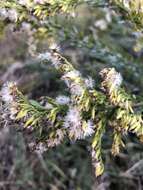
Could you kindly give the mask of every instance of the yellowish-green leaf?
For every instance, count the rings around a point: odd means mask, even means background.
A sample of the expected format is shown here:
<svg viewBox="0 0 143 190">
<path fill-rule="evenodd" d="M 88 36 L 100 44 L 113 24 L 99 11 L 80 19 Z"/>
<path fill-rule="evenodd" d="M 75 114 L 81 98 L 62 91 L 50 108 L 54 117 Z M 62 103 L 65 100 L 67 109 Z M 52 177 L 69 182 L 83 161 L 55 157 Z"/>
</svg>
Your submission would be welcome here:
<svg viewBox="0 0 143 190">
<path fill-rule="evenodd" d="M 27 110 L 21 110 L 16 117 L 16 120 L 18 120 L 26 116 L 27 114 Z"/>
<path fill-rule="evenodd" d="M 98 162 L 96 165 L 95 169 L 95 173 L 96 177 L 97 177 L 103 174 L 104 168 L 104 166 L 102 162 Z"/>
<path fill-rule="evenodd" d="M 32 117 L 28 119 L 24 126 L 25 127 L 26 127 L 33 123 L 35 119 L 33 116 Z"/>
</svg>

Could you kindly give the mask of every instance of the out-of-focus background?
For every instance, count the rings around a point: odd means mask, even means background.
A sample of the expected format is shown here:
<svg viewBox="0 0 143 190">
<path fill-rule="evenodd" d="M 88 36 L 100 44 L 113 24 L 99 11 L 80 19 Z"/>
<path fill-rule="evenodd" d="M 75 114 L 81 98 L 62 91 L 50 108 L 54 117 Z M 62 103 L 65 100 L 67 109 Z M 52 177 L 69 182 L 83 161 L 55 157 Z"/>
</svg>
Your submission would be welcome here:
<svg viewBox="0 0 143 190">
<path fill-rule="evenodd" d="M 70 17 L 64 16 L 60 16 L 53 18 L 54 26 L 49 30 L 48 34 L 43 35 L 44 31 L 41 28 L 42 38 L 40 35 L 38 41 L 30 40 L 28 29 L 24 30 L 14 31 L 9 24 L 0 35 L 0 86 L 9 81 L 16 81 L 21 91 L 29 97 L 39 101 L 41 97 L 47 95 L 53 97 L 65 91 L 65 85 L 60 80 L 60 75 L 52 66 L 43 64 L 35 60 L 30 54 L 37 45 L 37 52 L 45 52 L 52 40 L 60 45 L 62 53 L 73 63 L 75 67 L 81 71 L 82 75 L 87 76 L 91 76 L 96 82 L 96 87 L 99 88 L 99 71 L 106 67 L 115 67 L 122 75 L 124 79 L 124 85 L 127 91 L 136 96 L 136 101 L 142 102 L 143 97 L 143 54 L 142 47 L 143 37 L 141 33 L 133 31 L 130 23 L 125 22 L 113 11 L 109 9 L 100 7 L 100 8 L 91 7 L 84 5 L 77 8 L 75 12 Z M 42 155 L 32 152 L 27 149 L 26 143 L 30 134 L 18 132 L 19 124 L 15 127 L 13 123 L 6 123 L 7 128 L 0 127 L 0 190 L 99 190 L 127 190 L 131 189 L 136 190 L 143 190 L 143 146 L 134 135 L 129 134 L 124 140 L 126 145 L 126 149 L 122 151 L 119 155 L 113 158 L 110 153 L 110 136 L 104 136 L 104 149 L 105 171 L 102 177 L 98 181 L 95 177 L 91 162 L 89 148 L 83 140 L 75 143 L 66 142 L 58 147 L 49 150 Z"/>
</svg>

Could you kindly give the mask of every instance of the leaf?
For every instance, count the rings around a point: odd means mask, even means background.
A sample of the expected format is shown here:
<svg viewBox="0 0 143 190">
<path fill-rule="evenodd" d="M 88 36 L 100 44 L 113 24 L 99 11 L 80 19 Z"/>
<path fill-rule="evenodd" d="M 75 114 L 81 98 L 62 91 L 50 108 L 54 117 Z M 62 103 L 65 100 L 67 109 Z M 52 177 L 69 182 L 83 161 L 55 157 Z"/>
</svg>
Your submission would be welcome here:
<svg viewBox="0 0 143 190">
<path fill-rule="evenodd" d="M 87 122 L 84 120 L 82 124 L 82 127 L 84 131 L 87 127 Z"/>
<path fill-rule="evenodd" d="M 46 109 L 37 102 L 38 101 L 33 100 L 29 100 L 30 104 L 38 109 L 43 110 L 44 110 Z"/>
<path fill-rule="evenodd" d="M 95 136 L 92 143 L 92 147 L 95 148 L 98 143 L 98 139 L 96 134 Z"/>
<path fill-rule="evenodd" d="M 36 124 L 39 120 L 41 118 L 38 118 L 34 119 L 34 120 L 31 124 L 32 126 Z"/>
<path fill-rule="evenodd" d="M 89 109 L 90 99 L 88 97 L 85 104 L 86 111 L 90 110 Z"/>
<path fill-rule="evenodd" d="M 92 110 L 92 119 L 96 118 L 95 117 L 95 107 L 93 107 Z"/>
<path fill-rule="evenodd" d="M 26 127 L 33 123 L 35 119 L 33 116 L 32 117 L 28 119 L 24 126 L 25 127 Z"/>
<path fill-rule="evenodd" d="M 17 120 L 18 120 L 26 116 L 28 111 L 29 110 L 22 110 L 17 114 L 16 119 Z"/>
<path fill-rule="evenodd" d="M 96 177 L 97 177 L 103 174 L 104 168 L 104 166 L 102 162 L 98 162 L 96 165 L 95 169 L 95 173 Z"/>
</svg>

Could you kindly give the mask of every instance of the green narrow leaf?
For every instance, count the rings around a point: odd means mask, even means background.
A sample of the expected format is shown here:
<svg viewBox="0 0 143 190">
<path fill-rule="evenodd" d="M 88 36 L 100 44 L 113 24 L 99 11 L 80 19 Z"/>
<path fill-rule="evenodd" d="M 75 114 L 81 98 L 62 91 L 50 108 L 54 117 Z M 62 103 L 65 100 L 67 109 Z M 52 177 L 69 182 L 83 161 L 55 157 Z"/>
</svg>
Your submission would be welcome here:
<svg viewBox="0 0 143 190">
<path fill-rule="evenodd" d="M 33 116 L 32 117 L 28 119 L 24 126 L 25 127 L 26 127 L 33 123 L 35 119 Z"/>
<path fill-rule="evenodd" d="M 22 110 L 17 114 L 16 119 L 17 120 L 18 120 L 26 116 L 28 111 L 26 110 Z"/>
<path fill-rule="evenodd" d="M 95 172 L 96 177 L 97 177 L 103 174 L 104 170 L 104 164 L 102 162 L 98 162 L 96 165 Z"/>
<path fill-rule="evenodd" d="M 46 109 L 37 102 L 38 101 L 33 100 L 29 100 L 30 104 L 38 109 L 44 110 Z"/>
</svg>

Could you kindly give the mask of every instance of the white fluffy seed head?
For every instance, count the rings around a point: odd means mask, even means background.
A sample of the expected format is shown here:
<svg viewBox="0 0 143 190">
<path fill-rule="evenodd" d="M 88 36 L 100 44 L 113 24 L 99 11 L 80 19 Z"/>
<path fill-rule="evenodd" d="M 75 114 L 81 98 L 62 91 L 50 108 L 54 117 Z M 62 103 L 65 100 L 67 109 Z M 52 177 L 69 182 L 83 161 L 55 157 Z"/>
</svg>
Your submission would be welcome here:
<svg viewBox="0 0 143 190">
<path fill-rule="evenodd" d="M 95 132 L 94 127 L 95 129 L 93 122 L 94 121 L 88 120 L 86 128 L 84 130 L 84 136 L 86 137 L 90 136 Z"/>
<path fill-rule="evenodd" d="M 38 4 L 42 4 L 46 3 L 46 0 L 34 0 L 34 3 Z"/>
<path fill-rule="evenodd" d="M 89 77 L 85 79 L 85 84 L 87 88 L 93 89 L 95 84 L 94 79 L 93 81 L 92 77 Z"/>
<path fill-rule="evenodd" d="M 111 80 L 112 82 L 112 86 L 115 88 L 117 88 L 121 86 L 123 78 L 122 80 L 122 77 L 120 73 L 116 73 Z"/>
<path fill-rule="evenodd" d="M 72 124 L 80 125 L 81 123 L 81 117 L 79 111 L 76 107 L 70 107 L 68 112 L 65 118 L 65 124 L 64 122 L 65 126 L 64 124 L 65 128 L 71 127 L 69 126 Z"/>
<path fill-rule="evenodd" d="M 61 64 L 60 60 L 58 58 L 53 56 L 51 52 L 47 52 L 39 54 L 38 59 L 41 61 L 50 61 L 56 69 L 57 68 L 61 65 Z"/>
<path fill-rule="evenodd" d="M 72 84 L 70 87 L 70 91 L 72 95 L 81 96 L 83 92 L 84 89 L 83 88 L 80 84 Z"/>
<path fill-rule="evenodd" d="M 49 138 L 47 141 L 47 146 L 50 147 L 54 147 L 59 145 L 59 143 L 60 145 L 63 140 L 65 135 L 65 130 L 61 129 L 58 129 L 54 132 L 56 133 L 52 136 L 54 137 Z"/>
<path fill-rule="evenodd" d="M 69 135 L 69 138 L 73 140 L 82 139 L 84 137 L 83 132 L 81 118 L 80 112 L 79 112 L 78 108 L 74 107 L 70 107 L 72 108 L 69 108 L 69 110 L 66 116 L 65 117 L 64 122 L 64 126 L 67 130 Z"/>
<path fill-rule="evenodd" d="M 69 104 L 70 100 L 70 98 L 66 96 L 60 95 L 56 98 L 56 103 L 61 104 L 59 105 L 64 105 Z"/>
<path fill-rule="evenodd" d="M 126 9 L 130 10 L 130 0 L 123 0 L 123 4 Z"/>
<path fill-rule="evenodd" d="M 62 77 L 64 78 L 68 78 L 75 79 L 81 77 L 81 73 L 80 72 L 76 70 L 73 70 L 68 72 Z"/>
<path fill-rule="evenodd" d="M 57 50 L 55 51 L 60 52 L 61 48 L 60 47 L 57 43 L 52 43 L 49 47 L 49 49 L 53 50 Z"/>
<path fill-rule="evenodd" d="M 18 14 L 16 10 L 17 9 L 11 9 L 9 10 L 8 11 L 8 18 L 12 21 L 16 22 L 18 18 Z"/>
<path fill-rule="evenodd" d="M 3 101 L 7 103 L 11 103 L 13 100 L 12 91 L 11 91 L 14 86 L 15 88 L 16 83 L 12 82 L 6 82 L 8 83 L 4 84 L 0 93 Z"/>
<path fill-rule="evenodd" d="M 82 95 L 83 91 L 84 90 L 82 85 L 80 83 L 81 74 L 80 72 L 76 70 L 71 70 L 73 71 L 70 71 L 66 73 L 62 76 L 62 80 L 64 80 L 70 90 L 70 91 L 72 95 L 76 95 L 78 96 Z"/>
<path fill-rule="evenodd" d="M 110 68 L 106 69 L 107 68 L 103 69 L 100 73 L 101 77 L 103 78 L 103 82 L 102 84 L 103 88 L 109 88 L 110 92 L 114 90 L 116 90 L 121 86 L 123 79 L 120 73 L 118 73 L 114 68 Z"/>
<path fill-rule="evenodd" d="M 108 25 L 107 26 L 107 21 L 103 19 L 99 19 L 101 20 L 97 20 L 94 24 L 96 27 L 103 31 L 106 30 Z"/>
<path fill-rule="evenodd" d="M 0 11 L 0 17 L 2 17 L 2 19 L 6 19 L 8 17 L 8 13 L 6 9 L 5 8 L 1 8 Z"/>
<path fill-rule="evenodd" d="M 45 105 L 45 108 L 48 109 L 52 109 L 53 107 L 53 105 L 47 102 Z"/>
<path fill-rule="evenodd" d="M 47 149 L 46 144 L 45 144 L 41 142 L 38 144 L 37 144 L 35 152 L 39 153 L 37 154 L 43 154 L 46 150 L 47 152 Z"/>
<path fill-rule="evenodd" d="M 51 58 L 51 53 L 50 52 L 47 52 L 39 54 L 38 59 L 40 59 L 42 61 L 49 60 L 50 61 L 52 57 Z"/>
<path fill-rule="evenodd" d="M 27 6 L 29 2 L 29 0 L 18 0 L 18 2 L 20 5 Z"/>
</svg>

